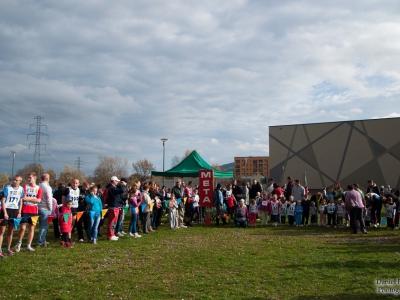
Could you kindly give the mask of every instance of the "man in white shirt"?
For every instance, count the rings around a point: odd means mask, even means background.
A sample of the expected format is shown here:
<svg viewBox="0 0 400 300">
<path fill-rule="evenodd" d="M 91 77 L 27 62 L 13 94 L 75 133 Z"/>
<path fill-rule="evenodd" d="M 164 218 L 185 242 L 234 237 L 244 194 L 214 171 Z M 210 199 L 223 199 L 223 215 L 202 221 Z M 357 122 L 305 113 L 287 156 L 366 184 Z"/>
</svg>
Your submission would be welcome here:
<svg viewBox="0 0 400 300">
<path fill-rule="evenodd" d="M 45 173 L 41 176 L 42 182 L 39 187 L 42 189 L 42 197 L 40 202 L 38 206 L 39 210 L 39 232 L 37 244 L 38 247 L 47 247 L 49 243 L 46 240 L 47 231 L 49 226 L 48 223 L 48 216 L 52 214 L 53 205 L 52 198 L 52 190 L 49 183 L 50 179 L 49 174 Z"/>
</svg>

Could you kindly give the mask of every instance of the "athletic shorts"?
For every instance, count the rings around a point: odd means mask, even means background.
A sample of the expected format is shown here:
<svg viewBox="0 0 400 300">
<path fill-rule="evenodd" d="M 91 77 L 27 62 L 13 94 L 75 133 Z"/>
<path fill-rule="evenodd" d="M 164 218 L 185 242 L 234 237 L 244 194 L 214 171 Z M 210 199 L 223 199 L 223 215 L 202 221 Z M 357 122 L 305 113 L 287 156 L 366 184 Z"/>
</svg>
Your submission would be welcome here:
<svg viewBox="0 0 400 300">
<path fill-rule="evenodd" d="M 185 216 L 187 217 L 191 217 L 192 212 L 193 204 L 191 201 L 190 204 L 188 200 L 185 204 Z"/>
<path fill-rule="evenodd" d="M 0 213 L 0 220 L 2 220 L 0 224 L 0 226 L 5 226 L 9 225 L 14 224 L 14 221 L 12 220 L 5 220 L 4 218 L 4 214 L 2 210 Z M 19 210 L 17 209 L 6 209 L 9 219 L 12 218 L 17 218 Z"/>
<path fill-rule="evenodd" d="M 37 214 L 24 213 L 23 212 L 21 216 L 22 218 L 22 219 L 20 223 L 21 224 L 26 223 L 30 223 L 28 224 L 33 225 L 32 222 L 31 217 L 33 216 L 37 216 Z"/>
</svg>

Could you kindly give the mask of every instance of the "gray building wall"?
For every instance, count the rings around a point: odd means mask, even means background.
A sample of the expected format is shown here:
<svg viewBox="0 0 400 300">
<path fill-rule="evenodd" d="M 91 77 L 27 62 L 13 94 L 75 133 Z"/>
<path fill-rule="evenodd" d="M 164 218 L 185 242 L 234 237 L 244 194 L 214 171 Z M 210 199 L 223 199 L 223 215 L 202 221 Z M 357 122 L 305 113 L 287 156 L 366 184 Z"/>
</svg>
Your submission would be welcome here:
<svg viewBox="0 0 400 300">
<path fill-rule="evenodd" d="M 277 182 L 282 184 L 286 182 L 286 177 L 290 176 L 294 179 L 299 179 L 302 185 L 305 185 L 305 174 L 309 189 L 320 189 L 340 181 L 343 187 L 356 182 L 365 188 L 367 179 L 372 179 L 380 186 L 389 184 L 393 188 L 400 184 L 400 118 L 383 119 L 307 124 L 280 126 L 269 126 L 270 172 L 272 178 Z"/>
</svg>

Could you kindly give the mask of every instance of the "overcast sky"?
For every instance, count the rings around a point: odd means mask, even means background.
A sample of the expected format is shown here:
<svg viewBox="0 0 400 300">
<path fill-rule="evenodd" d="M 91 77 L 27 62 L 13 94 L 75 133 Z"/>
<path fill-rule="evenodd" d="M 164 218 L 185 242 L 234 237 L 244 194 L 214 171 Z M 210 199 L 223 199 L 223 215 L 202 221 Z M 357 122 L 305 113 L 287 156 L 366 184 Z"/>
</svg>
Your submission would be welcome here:
<svg viewBox="0 0 400 300">
<path fill-rule="evenodd" d="M 182 156 L 186 149 L 197 149 L 209 164 L 223 164 L 233 162 L 233 156 L 263 156 L 269 154 L 268 126 L 391 117 L 400 117 L 400 6 L 398 0 L 322 1 L 247 1 L 243 0 L 163 1 L 93 1 L 18 1 L 0 0 L 0 171 L 11 174 L 12 150 L 17 151 L 14 171 L 33 161 L 35 136 L 26 136 L 36 131 L 35 116 L 44 117 L 42 131 L 50 136 L 42 138 L 41 163 L 46 168 L 53 168 L 58 174 L 66 164 L 74 165 L 79 156 L 83 162 L 82 171 L 91 175 L 98 162 L 97 155 L 119 156 L 132 162 L 145 157 L 162 170 L 162 138 L 167 138 L 165 168 L 170 169 L 172 155 Z"/>
</svg>

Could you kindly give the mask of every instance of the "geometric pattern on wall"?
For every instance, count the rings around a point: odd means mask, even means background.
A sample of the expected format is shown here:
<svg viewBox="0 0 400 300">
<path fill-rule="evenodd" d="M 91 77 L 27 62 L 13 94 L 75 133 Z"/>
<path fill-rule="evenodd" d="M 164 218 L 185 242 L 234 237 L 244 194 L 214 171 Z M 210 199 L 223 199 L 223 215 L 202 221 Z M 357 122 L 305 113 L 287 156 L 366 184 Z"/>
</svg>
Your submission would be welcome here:
<svg viewBox="0 0 400 300">
<path fill-rule="evenodd" d="M 279 183 L 285 183 L 285 177 L 290 176 L 294 179 L 299 179 L 304 186 L 306 182 L 310 189 L 320 189 L 326 186 L 330 186 L 339 180 L 344 188 L 349 184 L 358 183 L 361 187 L 366 187 L 368 179 L 372 179 L 379 185 L 391 185 L 393 189 L 400 184 L 400 118 L 380 119 L 322 123 L 279 126 L 269 126 L 269 135 L 270 175 Z"/>
</svg>

